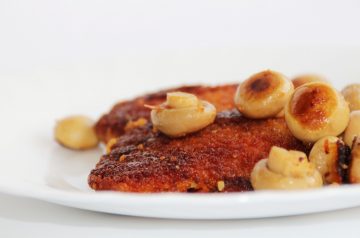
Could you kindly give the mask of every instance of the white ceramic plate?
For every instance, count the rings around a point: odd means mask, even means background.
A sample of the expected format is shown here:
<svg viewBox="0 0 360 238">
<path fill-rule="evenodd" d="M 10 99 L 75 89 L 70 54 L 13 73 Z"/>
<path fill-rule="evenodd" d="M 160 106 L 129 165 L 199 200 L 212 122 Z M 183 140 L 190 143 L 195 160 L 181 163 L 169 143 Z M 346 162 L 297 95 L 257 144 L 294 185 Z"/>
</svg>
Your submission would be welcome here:
<svg viewBox="0 0 360 238">
<path fill-rule="evenodd" d="M 116 61 L 121 63 L 122 71 L 104 71 L 100 78 L 99 73 L 104 68 L 91 65 L 78 69 L 84 71 L 86 78 L 74 72 L 72 67 L 62 66 L 48 69 L 29 75 L 12 76 L 2 82 L 0 89 L 1 120 L 0 127 L 0 146 L 1 152 L 0 163 L 0 192 L 34 198 L 67 206 L 117 214 L 166 218 L 213 219 L 253 218 L 303 214 L 338 209 L 360 205 L 360 186 L 343 186 L 296 192 L 255 192 L 224 194 L 137 194 L 102 192 L 93 192 L 87 185 L 87 176 L 98 160 L 101 154 L 101 149 L 83 152 L 70 151 L 55 143 L 52 136 L 52 130 L 56 119 L 70 114 L 86 114 L 97 118 L 119 99 L 129 98 L 145 91 L 154 90 L 167 86 L 195 82 L 214 84 L 240 80 L 260 69 L 269 68 L 276 69 L 290 76 L 302 72 L 317 72 L 329 77 L 336 87 L 341 88 L 347 83 L 359 81 L 360 69 L 354 62 L 360 62 L 360 50 L 352 48 L 308 48 L 250 49 L 246 48 L 232 49 L 215 49 L 183 51 L 181 55 L 171 52 L 149 55 L 123 56 Z M 101 66 L 115 64 L 111 62 L 98 62 Z"/>
</svg>

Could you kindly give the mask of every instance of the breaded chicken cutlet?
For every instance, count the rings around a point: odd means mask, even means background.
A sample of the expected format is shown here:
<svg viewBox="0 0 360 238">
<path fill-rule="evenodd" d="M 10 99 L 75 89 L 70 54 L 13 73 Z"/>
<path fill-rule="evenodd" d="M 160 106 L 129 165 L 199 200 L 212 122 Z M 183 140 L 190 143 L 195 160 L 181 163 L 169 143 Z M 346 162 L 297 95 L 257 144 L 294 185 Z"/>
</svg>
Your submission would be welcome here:
<svg viewBox="0 0 360 238">
<path fill-rule="evenodd" d="M 252 189 L 249 179 L 251 171 L 257 161 L 267 157 L 271 147 L 275 145 L 288 149 L 299 150 L 308 153 L 309 148 L 295 138 L 290 132 L 283 118 L 273 118 L 260 120 L 248 119 L 240 115 L 238 111 L 234 109 L 233 98 L 236 88 L 234 84 L 215 87 L 208 87 L 198 86 L 178 88 L 148 95 L 115 105 L 111 111 L 100 119 L 95 127 L 97 135 L 105 142 L 109 141 L 111 138 L 118 137 L 116 143 L 112 145 L 110 153 L 102 156 L 95 169 L 91 171 L 88 180 L 90 187 L 96 190 L 108 190 L 132 192 L 217 192 L 248 191 Z M 144 104 L 156 105 L 164 101 L 168 91 L 180 91 L 192 93 L 216 106 L 218 113 L 214 123 L 200 131 L 178 138 L 170 138 L 154 129 L 150 121 L 150 110 L 144 107 Z"/>
<path fill-rule="evenodd" d="M 242 117 L 236 110 L 219 112 L 213 124 L 198 132 L 179 138 L 170 138 L 158 132 L 154 132 L 151 122 L 127 132 L 120 137 L 109 154 L 103 156 L 89 177 L 89 185 L 96 190 L 109 190 L 139 192 L 162 192 L 166 191 L 187 192 L 197 191 L 202 192 L 214 192 L 219 190 L 218 183 L 223 181 L 225 186 L 222 191 L 245 191 L 252 190 L 249 180 L 251 171 L 256 162 L 268 156 L 271 147 L 275 145 L 289 149 L 307 151 L 306 147 L 292 136 L 282 118 L 277 118 L 262 120 L 252 120 Z"/>
</svg>

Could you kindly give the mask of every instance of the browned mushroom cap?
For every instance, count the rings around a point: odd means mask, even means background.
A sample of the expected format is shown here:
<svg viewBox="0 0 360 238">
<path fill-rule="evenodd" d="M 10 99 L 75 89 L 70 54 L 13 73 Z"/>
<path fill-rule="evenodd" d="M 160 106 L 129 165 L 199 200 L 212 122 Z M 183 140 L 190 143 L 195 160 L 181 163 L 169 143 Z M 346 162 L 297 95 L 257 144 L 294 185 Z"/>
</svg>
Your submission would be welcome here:
<svg viewBox="0 0 360 238">
<path fill-rule="evenodd" d="M 305 84 L 296 89 L 287 104 L 285 110 L 285 118 L 289 128 L 295 137 L 306 142 L 314 142 L 325 136 L 336 136 L 344 131 L 349 121 L 349 108 L 341 94 L 328 84 L 319 82 L 315 83 L 311 83 Z"/>
<path fill-rule="evenodd" d="M 263 118 L 275 116 L 283 109 L 293 90 L 293 84 L 285 76 L 277 72 L 269 70 L 265 70 L 252 76 L 239 85 L 235 97 L 235 104 L 239 111 L 247 117 L 252 118 Z"/>
</svg>

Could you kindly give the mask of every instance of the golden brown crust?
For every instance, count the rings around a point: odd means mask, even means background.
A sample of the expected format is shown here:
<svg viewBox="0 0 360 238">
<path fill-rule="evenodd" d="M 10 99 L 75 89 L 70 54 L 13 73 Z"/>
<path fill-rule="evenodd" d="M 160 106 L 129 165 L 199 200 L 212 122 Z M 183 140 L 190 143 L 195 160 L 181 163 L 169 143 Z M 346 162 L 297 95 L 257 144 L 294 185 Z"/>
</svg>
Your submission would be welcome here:
<svg viewBox="0 0 360 238">
<path fill-rule="evenodd" d="M 150 109 L 145 107 L 144 104 L 151 105 L 157 105 L 165 101 L 167 92 L 180 91 L 194 94 L 199 97 L 199 99 L 205 100 L 213 104 L 216 108 L 218 112 L 221 111 L 234 108 L 233 96 L 235 93 L 237 85 L 232 84 L 214 87 L 198 86 L 187 86 L 165 90 L 156 93 L 148 94 L 130 101 L 121 102 L 115 105 L 108 114 L 102 116 L 95 126 L 96 133 L 102 142 L 107 142 L 112 138 L 120 136 L 125 132 L 125 128 L 128 123 L 132 121 L 136 121 L 141 118 L 148 120 L 150 119 Z"/>
<path fill-rule="evenodd" d="M 145 125 L 126 132 L 118 140 L 109 154 L 103 156 L 89 176 L 89 185 L 96 190 L 108 190 L 138 192 L 162 192 L 166 191 L 189 192 L 218 192 L 217 181 L 224 181 L 225 186 L 222 192 L 252 190 L 249 180 L 252 169 L 256 162 L 268 156 L 269 149 L 274 145 L 288 149 L 299 150 L 308 153 L 308 148 L 292 136 L 283 118 L 277 118 L 262 120 L 245 119 L 235 110 L 220 112 L 213 124 L 200 131 L 181 138 L 172 139 L 160 133 L 153 130 L 150 122 Z"/>
</svg>

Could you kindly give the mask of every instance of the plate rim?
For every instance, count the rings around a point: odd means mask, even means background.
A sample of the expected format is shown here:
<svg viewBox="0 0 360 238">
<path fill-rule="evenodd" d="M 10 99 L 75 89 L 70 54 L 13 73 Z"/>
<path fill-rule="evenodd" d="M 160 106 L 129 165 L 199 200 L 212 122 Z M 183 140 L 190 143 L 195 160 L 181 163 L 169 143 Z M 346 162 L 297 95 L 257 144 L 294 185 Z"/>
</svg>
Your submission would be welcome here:
<svg viewBox="0 0 360 238">
<path fill-rule="evenodd" d="M 0 193 L 21 197 L 29 198 L 64 206 L 76 208 L 90 211 L 110 213 L 120 215 L 125 215 L 145 217 L 175 219 L 204 219 L 208 220 L 225 219 L 242 219 L 257 218 L 276 217 L 308 214 L 360 206 L 360 189 L 360 185 L 352 185 L 330 186 L 311 190 L 279 191 L 274 190 L 224 193 L 206 193 L 202 194 L 194 193 L 178 193 L 174 192 L 158 193 L 136 193 L 107 191 L 95 192 L 68 191 L 44 186 L 27 186 L 25 189 L 21 186 L 6 186 L 0 182 Z M 174 213 L 169 215 L 153 214 L 139 211 L 111 212 L 106 208 L 106 204 L 111 205 L 124 205 L 129 204 L 133 207 L 139 205 L 143 205 L 145 200 L 149 206 L 157 207 L 159 206 L 170 207 L 176 205 L 188 208 L 198 207 L 200 210 L 210 206 L 214 208 L 227 208 L 230 206 L 255 206 L 264 203 L 269 203 L 278 206 L 282 203 L 293 205 L 302 202 L 307 206 L 312 205 L 307 202 L 318 202 L 329 199 L 339 199 L 340 202 L 346 197 L 358 202 L 346 203 L 331 208 L 310 209 L 306 209 L 296 212 L 280 212 L 276 214 L 252 215 L 230 215 L 204 216 L 204 214 L 192 214 L 188 216 Z M 95 204 L 100 205 L 105 205 L 105 207 L 90 207 Z M 26 185 L 26 183 L 20 183 L 17 185 Z M 102 204 L 99 204 L 100 200 Z"/>
</svg>

